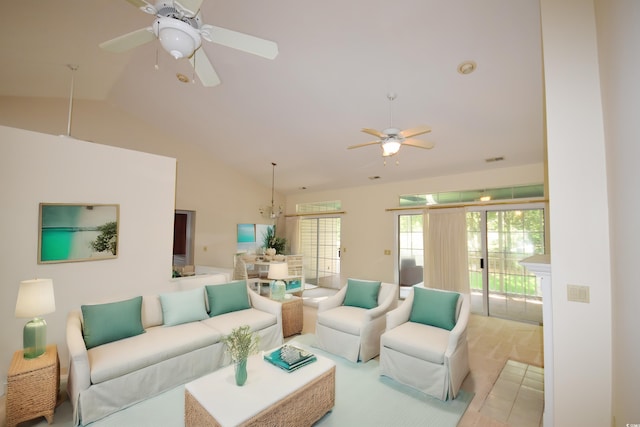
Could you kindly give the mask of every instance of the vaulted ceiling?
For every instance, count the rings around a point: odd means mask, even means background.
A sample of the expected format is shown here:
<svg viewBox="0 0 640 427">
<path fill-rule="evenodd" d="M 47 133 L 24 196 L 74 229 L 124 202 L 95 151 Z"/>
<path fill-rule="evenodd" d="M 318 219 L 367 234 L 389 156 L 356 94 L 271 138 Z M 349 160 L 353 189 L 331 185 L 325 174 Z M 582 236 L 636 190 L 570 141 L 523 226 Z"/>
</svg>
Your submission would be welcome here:
<svg viewBox="0 0 640 427">
<path fill-rule="evenodd" d="M 76 64 L 74 99 L 104 100 L 175 136 L 209 148 L 217 159 L 263 182 L 271 182 L 271 162 L 276 162 L 276 189 L 283 193 L 370 184 L 369 176 L 379 176 L 386 182 L 543 162 L 543 97 L 539 5 L 537 0 L 365 0 L 312 2 L 303 0 L 204 0 L 201 9 L 203 22 L 277 42 L 280 52 L 273 61 L 205 41 L 202 46 L 223 83 L 214 87 L 203 87 L 196 76 L 194 83 L 181 83 L 175 74 L 194 75 L 187 60 L 174 60 L 154 41 L 121 54 L 106 52 L 97 45 L 115 37 L 150 25 L 154 18 L 123 0 L 6 1 L 0 20 L 2 63 L 0 95 L 34 97 L 68 97 L 71 77 L 67 64 Z M 403 129 L 427 124 L 433 132 L 416 137 L 436 144 L 430 151 L 406 146 L 384 164 L 378 145 L 350 150 L 346 147 L 376 139 L 359 131 L 363 128 L 385 129 L 391 126 Z M 478 69 L 465 76 L 456 70 L 463 61 L 475 61 Z M 486 158 L 504 157 L 504 161 L 487 163 Z M 386 95 L 392 92 L 398 96 L 391 104 Z"/>
</svg>

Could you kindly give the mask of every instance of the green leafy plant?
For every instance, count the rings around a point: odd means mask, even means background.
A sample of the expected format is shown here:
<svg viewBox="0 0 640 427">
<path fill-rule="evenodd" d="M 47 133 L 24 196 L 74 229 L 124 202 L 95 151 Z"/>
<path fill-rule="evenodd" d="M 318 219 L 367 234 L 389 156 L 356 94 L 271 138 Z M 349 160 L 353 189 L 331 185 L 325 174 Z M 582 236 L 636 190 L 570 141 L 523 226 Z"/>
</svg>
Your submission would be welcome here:
<svg viewBox="0 0 640 427">
<path fill-rule="evenodd" d="M 259 335 L 251 331 L 250 326 L 246 325 L 244 325 L 234 328 L 230 334 L 222 338 L 222 342 L 226 345 L 226 350 L 230 355 L 233 362 L 238 362 L 247 359 L 250 355 L 258 352 L 259 346 Z"/>
<path fill-rule="evenodd" d="M 263 246 L 265 249 L 272 248 L 276 249 L 276 254 L 283 254 L 285 250 L 286 244 L 286 239 L 281 237 L 276 237 L 276 227 L 275 225 L 271 227 L 267 227 L 266 233 L 263 233 Z"/>
<path fill-rule="evenodd" d="M 117 241 L 117 222 L 108 222 L 96 228 L 102 233 L 98 235 L 94 241 L 90 243 L 93 250 L 100 252 L 108 251 L 112 253 L 110 254 L 116 255 Z"/>
</svg>

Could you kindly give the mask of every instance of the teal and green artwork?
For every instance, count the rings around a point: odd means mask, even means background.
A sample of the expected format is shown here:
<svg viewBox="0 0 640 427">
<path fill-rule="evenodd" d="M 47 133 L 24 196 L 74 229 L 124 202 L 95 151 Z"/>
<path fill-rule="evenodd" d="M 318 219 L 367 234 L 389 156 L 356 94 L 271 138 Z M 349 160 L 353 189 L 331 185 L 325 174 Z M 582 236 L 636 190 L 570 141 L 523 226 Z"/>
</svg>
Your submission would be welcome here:
<svg viewBox="0 0 640 427">
<path fill-rule="evenodd" d="M 119 205 L 52 204 L 40 203 L 39 247 L 38 258 L 38 263 L 51 263 L 107 259 L 117 257 L 118 243 L 118 231 Z"/>
</svg>

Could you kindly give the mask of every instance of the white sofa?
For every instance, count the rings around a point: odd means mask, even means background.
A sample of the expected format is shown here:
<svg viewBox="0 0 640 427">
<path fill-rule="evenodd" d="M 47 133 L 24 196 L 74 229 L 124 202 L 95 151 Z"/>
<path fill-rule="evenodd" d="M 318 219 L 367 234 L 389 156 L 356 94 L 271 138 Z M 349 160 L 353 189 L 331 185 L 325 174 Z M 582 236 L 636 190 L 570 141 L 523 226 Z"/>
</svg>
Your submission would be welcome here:
<svg viewBox="0 0 640 427">
<path fill-rule="evenodd" d="M 198 321 L 164 327 L 160 295 L 143 296 L 141 314 L 144 333 L 93 347 L 88 350 L 83 337 L 83 317 L 81 309 L 69 312 L 66 331 L 70 362 L 67 390 L 73 407 L 75 425 L 89 423 L 181 384 L 185 383 L 230 363 L 220 338 L 230 333 L 233 328 L 247 324 L 260 335 L 260 349 L 266 350 L 283 344 L 281 304 L 256 294 L 247 288 L 251 308 L 221 314 Z M 200 281 L 189 281 L 186 288 L 194 288 Z M 206 292 L 202 287 L 202 295 L 206 301 Z"/>
</svg>

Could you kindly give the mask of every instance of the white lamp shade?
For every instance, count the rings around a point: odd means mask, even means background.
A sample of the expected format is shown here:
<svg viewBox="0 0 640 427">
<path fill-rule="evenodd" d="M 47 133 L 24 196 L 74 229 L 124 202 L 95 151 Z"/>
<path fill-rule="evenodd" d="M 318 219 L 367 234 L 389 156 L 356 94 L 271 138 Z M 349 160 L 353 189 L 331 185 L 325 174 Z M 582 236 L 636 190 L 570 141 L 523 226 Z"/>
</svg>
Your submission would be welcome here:
<svg viewBox="0 0 640 427">
<path fill-rule="evenodd" d="M 53 287 L 53 283 L 51 279 L 35 279 L 22 281 L 20 284 L 15 311 L 15 316 L 19 318 L 31 318 L 41 316 L 55 311 L 55 300 Z"/>
<path fill-rule="evenodd" d="M 289 277 L 288 270 L 288 265 L 285 261 L 285 263 L 271 263 L 269 266 L 268 279 L 275 280 L 280 280 Z"/>
</svg>

